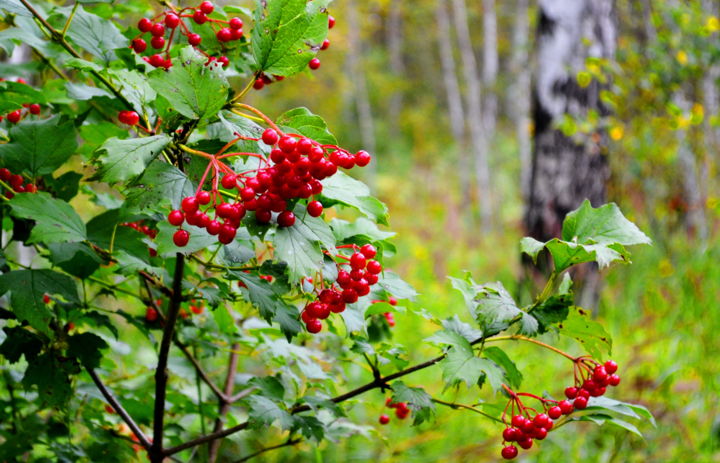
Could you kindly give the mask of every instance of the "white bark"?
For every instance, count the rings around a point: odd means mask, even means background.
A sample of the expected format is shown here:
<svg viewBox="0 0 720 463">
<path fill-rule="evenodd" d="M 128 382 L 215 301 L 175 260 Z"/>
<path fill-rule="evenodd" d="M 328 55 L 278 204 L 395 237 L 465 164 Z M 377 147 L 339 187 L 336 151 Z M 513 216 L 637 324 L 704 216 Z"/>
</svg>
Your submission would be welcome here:
<svg viewBox="0 0 720 463">
<path fill-rule="evenodd" d="M 495 0 L 483 0 L 483 60 L 482 77 L 485 96 L 483 110 L 483 117 L 484 127 L 490 141 L 494 138 L 498 108 L 496 85 L 499 65 L 498 50 L 497 25 L 497 19 L 495 7 Z"/>
<path fill-rule="evenodd" d="M 485 231 L 492 227 L 492 205 L 487 140 L 487 136 L 483 125 L 481 83 L 477 70 L 477 65 L 472 45 L 467 21 L 468 17 L 464 0 L 452 0 L 453 14 L 457 38 L 461 56 L 462 68 L 466 89 L 467 121 L 473 150 L 480 208 L 481 224 Z"/>
<path fill-rule="evenodd" d="M 392 0 L 390 3 L 390 8 L 386 30 L 388 34 L 386 38 L 387 42 L 390 64 L 390 69 L 395 80 L 401 81 L 405 74 L 405 67 L 403 59 L 403 19 L 402 2 L 399 0 Z M 403 95 L 402 91 L 395 91 L 390 98 L 388 111 L 390 123 L 394 129 L 399 129 L 399 119 L 402 112 L 403 104 Z"/>
<path fill-rule="evenodd" d="M 509 94 L 509 107 L 513 119 L 518 145 L 520 164 L 520 181 L 522 197 L 526 202 L 530 183 L 531 151 L 530 124 L 530 92 L 531 76 L 528 64 L 529 58 L 529 37 L 528 0 L 517 0 L 513 30 L 511 63 L 510 64 L 511 75 L 516 76 Z"/>
</svg>

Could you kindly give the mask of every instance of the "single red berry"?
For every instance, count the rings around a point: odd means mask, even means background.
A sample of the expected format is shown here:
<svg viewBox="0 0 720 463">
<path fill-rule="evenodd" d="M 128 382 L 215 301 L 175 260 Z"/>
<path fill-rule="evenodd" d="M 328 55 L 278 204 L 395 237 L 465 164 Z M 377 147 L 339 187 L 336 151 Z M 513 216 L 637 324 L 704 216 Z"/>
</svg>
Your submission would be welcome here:
<svg viewBox="0 0 720 463">
<path fill-rule="evenodd" d="M 307 206 L 307 210 L 309 215 L 313 217 L 318 217 L 322 214 L 323 210 L 323 204 L 318 201 L 311 201 Z"/>
<path fill-rule="evenodd" d="M 503 437 L 504 441 L 509 442 L 513 442 L 517 440 L 519 436 L 520 432 L 517 428 L 511 427 L 507 427 L 503 432 Z"/>
<path fill-rule="evenodd" d="M 334 27 L 335 23 L 335 19 L 333 16 L 329 15 L 328 16 L 328 28 L 331 29 Z"/>
<path fill-rule="evenodd" d="M 272 217 L 272 215 L 270 211 L 266 210 L 257 210 L 255 213 L 256 220 L 261 224 L 265 224 L 269 223 Z"/>
<path fill-rule="evenodd" d="M 358 294 L 355 290 L 351 288 L 346 288 L 348 289 L 344 289 L 342 293 L 343 301 L 347 303 L 352 303 L 357 302 L 358 298 L 359 298 Z"/>
<path fill-rule="evenodd" d="M 152 21 L 147 18 L 143 18 L 141 19 L 140 19 L 137 26 L 140 31 L 144 33 L 150 31 L 153 25 Z"/>
<path fill-rule="evenodd" d="M 156 309 L 152 307 L 147 307 L 145 315 L 145 319 L 149 322 L 153 322 L 157 320 L 158 316 L 158 313 Z"/>
<path fill-rule="evenodd" d="M 51 299 L 49 295 L 48 294 L 44 294 L 43 297 L 43 303 L 45 304 L 49 304 L 51 301 Z"/>
<path fill-rule="evenodd" d="M 366 257 L 360 252 L 356 252 L 351 256 L 350 260 L 350 264 L 353 269 L 358 270 L 364 269 L 366 265 Z"/>
<path fill-rule="evenodd" d="M 217 220 L 212 220 L 207 224 L 206 229 L 209 234 L 214 236 L 219 234 L 220 231 L 222 226 Z"/>
<path fill-rule="evenodd" d="M 511 445 L 503 448 L 501 452 L 501 455 L 503 458 L 508 460 L 513 459 L 518 456 L 518 450 L 516 446 Z"/>
<path fill-rule="evenodd" d="M 34 115 L 38 115 L 40 113 L 41 109 L 40 105 L 38 104 L 30 104 L 29 107 L 29 112 Z"/>
<path fill-rule="evenodd" d="M 222 177 L 221 183 L 223 187 L 224 188 L 228 189 L 232 189 L 236 187 L 237 185 L 237 175 L 233 174 L 227 174 Z"/>
<path fill-rule="evenodd" d="M 297 145 L 297 141 L 294 137 L 288 136 L 282 136 L 278 141 L 279 147 L 282 151 L 286 153 L 290 153 L 294 151 Z"/>
<path fill-rule="evenodd" d="M 301 320 L 306 324 L 315 319 L 315 318 L 306 310 L 301 313 Z"/>
<path fill-rule="evenodd" d="M 360 248 L 360 252 L 368 259 L 372 259 L 376 256 L 377 252 L 376 248 L 371 244 L 370 245 L 369 243 L 364 245 Z"/>
<path fill-rule="evenodd" d="M 371 156 L 367 151 L 361 150 L 356 153 L 354 157 L 354 161 L 357 166 L 362 167 L 363 167 L 369 164 L 371 160 Z"/>
<path fill-rule="evenodd" d="M 318 58 L 314 58 L 310 60 L 308 64 L 309 68 L 313 70 L 317 70 L 320 67 L 321 63 L 319 59 Z"/>
<path fill-rule="evenodd" d="M 511 425 L 517 428 L 521 428 L 524 425 L 525 421 L 525 417 L 521 415 L 514 415 L 511 419 Z"/>
<path fill-rule="evenodd" d="M 162 37 L 156 37 L 158 36 L 151 38 L 151 46 L 156 49 L 162 49 L 165 45 L 165 39 Z"/>
<path fill-rule="evenodd" d="M 151 56 L 150 55 L 149 62 L 150 64 L 155 67 L 163 67 L 165 63 L 165 61 L 163 57 L 159 54 L 155 54 Z"/>
<path fill-rule="evenodd" d="M 205 13 L 199 10 L 197 10 L 193 15 L 193 19 L 195 23 L 200 25 L 205 23 L 208 19 Z"/>
<path fill-rule="evenodd" d="M 537 415 L 536 415 L 533 420 L 533 424 L 538 428 L 543 428 L 547 427 L 550 422 L 549 416 L 547 414 L 541 413 Z"/>
<path fill-rule="evenodd" d="M 582 410 L 586 408 L 588 404 L 588 399 L 582 396 L 580 396 L 575 399 L 573 403 L 573 406 L 575 409 Z"/>
<path fill-rule="evenodd" d="M 201 11 L 206 14 L 211 14 L 214 10 L 214 5 L 209 1 L 203 1 L 199 6 L 200 11 Z"/>
<path fill-rule="evenodd" d="M 315 334 L 321 331 L 322 329 L 322 324 L 319 320 L 315 319 L 313 319 L 306 323 L 306 327 L 308 331 L 309 332 Z"/>
<path fill-rule="evenodd" d="M 190 45 L 195 46 L 199 45 L 201 43 L 202 39 L 200 35 L 195 33 L 192 33 L 187 36 L 188 42 Z"/>
<path fill-rule="evenodd" d="M 532 437 L 537 440 L 544 440 L 547 436 L 547 429 L 544 427 L 539 427 L 534 430 Z"/>
<path fill-rule="evenodd" d="M 552 406 L 548 411 L 548 416 L 552 419 L 558 419 L 563 414 L 560 406 Z"/>
<path fill-rule="evenodd" d="M 221 28 L 216 34 L 217 39 L 221 42 L 227 42 L 231 40 L 232 40 L 232 30 L 228 28 Z"/>
<path fill-rule="evenodd" d="M 136 53 L 140 53 L 144 52 L 147 48 L 147 44 L 145 40 L 141 38 L 137 38 L 132 41 L 132 45 L 131 45 L 133 49 Z"/>
<path fill-rule="evenodd" d="M 256 90 L 261 90 L 265 85 L 264 81 L 261 78 L 257 78 L 253 84 L 253 88 Z"/>
<path fill-rule="evenodd" d="M 174 13 L 167 13 L 164 22 L 166 26 L 172 29 L 176 28 L 179 24 L 180 22 L 180 18 Z"/>
<path fill-rule="evenodd" d="M 25 192 L 29 193 L 33 193 L 37 192 L 37 188 L 36 185 L 32 184 L 29 184 L 25 186 Z"/>
<path fill-rule="evenodd" d="M 526 436 L 518 440 L 518 444 L 521 448 L 526 449 L 526 450 L 531 448 L 533 444 L 533 442 L 532 438 Z"/>
<path fill-rule="evenodd" d="M 218 235 L 218 241 L 223 244 L 228 244 L 232 242 L 235 238 L 237 232 L 236 228 L 226 223 L 225 225 L 222 225 Z"/>
<path fill-rule="evenodd" d="M 180 229 L 174 233 L 173 237 L 173 241 L 176 246 L 181 247 L 186 246 L 189 241 L 190 237 L 189 233 L 186 230 Z"/>
<path fill-rule="evenodd" d="M 11 173 L 8 168 L 0 168 L 0 180 L 7 182 L 10 178 L 12 174 Z"/>
<path fill-rule="evenodd" d="M 403 419 L 407 418 L 410 412 L 406 405 L 404 407 L 399 405 L 395 410 L 396 417 L 402 420 Z M 404 403 L 400 403 L 403 404 L 404 406 Z"/>
<path fill-rule="evenodd" d="M 195 305 L 191 305 L 190 308 L 191 311 L 196 314 L 202 314 L 204 310 L 204 307 L 201 305 L 197 306 Z"/>
<path fill-rule="evenodd" d="M 179 210 L 172 210 L 168 215 L 168 221 L 171 225 L 175 226 L 179 226 L 183 223 L 185 218 L 183 212 Z"/>
<path fill-rule="evenodd" d="M 602 366 L 598 366 L 594 369 L 593 376 L 593 380 L 597 383 L 602 383 L 606 381 L 609 375 L 605 368 Z"/>
<path fill-rule="evenodd" d="M 153 36 L 157 37 L 161 37 L 165 35 L 165 26 L 159 23 L 155 23 L 152 27 L 150 31 Z"/>
<path fill-rule="evenodd" d="M 235 30 L 240 29 L 242 29 L 243 25 L 243 23 L 242 19 L 235 17 L 234 17 L 229 20 L 229 24 L 230 28 Z"/>
<path fill-rule="evenodd" d="M 611 360 L 609 360 L 605 362 L 604 366 L 607 373 L 611 375 L 615 373 L 618 369 L 618 365 L 615 361 Z"/>
<path fill-rule="evenodd" d="M 329 49 L 330 43 L 329 39 L 325 39 L 321 45 L 320 49 L 323 50 Z"/>
<path fill-rule="evenodd" d="M 196 197 L 198 201 L 198 203 L 202 205 L 206 205 L 210 203 L 211 199 L 211 195 L 209 191 L 202 190 L 197 193 Z"/>
<path fill-rule="evenodd" d="M 10 186 L 14 189 L 12 190 L 18 191 L 20 190 L 24 181 L 24 179 L 21 175 L 17 174 L 12 174 L 14 175 L 11 175 L 9 180 Z"/>
<path fill-rule="evenodd" d="M 291 211 L 283 211 L 278 215 L 277 220 L 279 227 L 289 227 L 295 224 L 295 214 Z"/>
<path fill-rule="evenodd" d="M 613 374 L 609 376 L 608 380 L 608 384 L 612 386 L 618 386 L 620 383 L 621 379 L 617 374 Z"/>
<path fill-rule="evenodd" d="M 380 415 L 379 420 L 378 420 L 381 425 L 385 425 L 389 423 L 390 419 L 390 418 L 388 415 L 384 414 L 382 415 Z"/>
<path fill-rule="evenodd" d="M 567 387 L 564 392 L 566 397 L 569 399 L 573 399 L 576 398 L 578 393 L 578 389 L 574 387 Z"/>
<path fill-rule="evenodd" d="M 277 131 L 271 128 L 267 128 L 262 134 L 261 138 L 264 144 L 271 146 L 274 145 L 278 142 L 279 138 Z"/>
<path fill-rule="evenodd" d="M 381 264 L 377 261 L 375 260 L 371 260 L 367 262 L 367 271 L 372 274 L 377 274 L 381 273 L 383 269 Z"/>
<path fill-rule="evenodd" d="M 20 121 L 21 119 L 21 110 L 16 110 L 7 114 L 7 119 L 12 123 L 16 123 Z"/>
<path fill-rule="evenodd" d="M 181 202 L 181 209 L 187 213 L 191 213 L 197 211 L 199 206 L 198 198 L 192 196 L 184 198 Z"/>
</svg>

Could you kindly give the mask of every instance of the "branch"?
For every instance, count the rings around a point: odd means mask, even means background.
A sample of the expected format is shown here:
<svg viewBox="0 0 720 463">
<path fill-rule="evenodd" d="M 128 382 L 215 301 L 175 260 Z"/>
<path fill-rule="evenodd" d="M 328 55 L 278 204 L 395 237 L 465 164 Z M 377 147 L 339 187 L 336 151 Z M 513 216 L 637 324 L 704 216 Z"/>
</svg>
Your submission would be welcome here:
<svg viewBox="0 0 720 463">
<path fill-rule="evenodd" d="M 239 463 L 247 461 L 263 453 L 280 448 L 294 445 L 300 442 L 302 440 L 299 438 L 289 440 L 284 443 L 271 446 L 263 448 L 258 451 L 241 458 L 234 463 Z"/>
<path fill-rule="evenodd" d="M 27 0 L 19 0 L 25 7 L 48 31 L 53 41 L 62 46 L 68 53 L 77 58 L 83 58 L 65 39 L 62 33 L 54 29 Z M 110 81 L 97 71 L 93 70 L 88 71 L 95 76 L 99 80 L 120 100 L 129 108 L 134 107 L 112 84 Z"/>
<path fill-rule="evenodd" d="M 102 382 L 94 370 L 86 367 L 88 373 L 97 387 L 108 402 L 128 426 L 138 439 L 140 444 L 146 449 L 150 449 L 152 445 L 147 438 L 127 412 L 109 390 Z"/>
<path fill-rule="evenodd" d="M 219 403 L 219 413 L 214 426 L 214 432 L 222 430 L 223 424 L 223 416 L 228 413 L 231 405 L 227 398 L 232 394 L 234 388 L 239 356 L 238 351 L 240 347 L 238 343 L 233 343 L 231 350 L 229 360 L 227 373 L 224 386 L 224 394 Z M 220 446 L 220 440 L 210 441 L 208 461 L 212 463 L 216 461 Z"/>
<path fill-rule="evenodd" d="M 453 403 L 444 401 L 438 399 L 432 398 L 432 402 L 449 407 L 453 409 L 459 409 L 457 408 L 468 410 L 482 415 L 487 418 L 500 423 L 504 423 L 503 421 L 471 406 L 457 403 Z"/>
<path fill-rule="evenodd" d="M 177 253 L 173 283 L 172 295 L 163 332 L 158 359 L 158 364 L 155 373 L 155 398 L 153 432 L 153 442 L 150 454 L 152 463 L 160 463 L 163 459 L 162 441 L 163 437 L 166 390 L 168 377 L 167 366 L 170 348 L 174 334 L 174 330 L 182 300 L 182 285 L 185 261 L 183 253 Z"/>
<path fill-rule="evenodd" d="M 201 366 L 198 361 L 187 348 L 187 346 L 175 337 L 174 339 L 174 343 L 192 364 L 200 377 L 210 388 L 219 399 L 224 402 L 229 402 L 230 400 L 227 395 L 222 392 L 213 382 Z"/>
</svg>

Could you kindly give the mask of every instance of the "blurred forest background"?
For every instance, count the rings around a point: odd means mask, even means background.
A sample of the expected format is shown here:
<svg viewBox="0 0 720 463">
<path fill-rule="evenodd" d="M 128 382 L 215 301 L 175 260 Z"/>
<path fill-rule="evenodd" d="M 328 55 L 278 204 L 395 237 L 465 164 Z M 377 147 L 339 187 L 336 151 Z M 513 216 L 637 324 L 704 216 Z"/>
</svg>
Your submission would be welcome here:
<svg viewBox="0 0 720 463">
<path fill-rule="evenodd" d="M 337 25 L 330 33 L 331 48 L 321 54 L 322 68 L 288 85 L 274 84 L 252 95 L 256 104 L 275 105 L 276 115 L 291 106 L 306 105 L 321 114 L 346 146 L 370 150 L 376 158 L 366 179 L 389 206 L 399 252 L 392 265 L 422 293 L 416 307 L 440 316 L 466 315 L 461 297 L 453 291 L 446 276 L 471 271 L 476 281 L 501 281 L 519 296 L 530 297 L 516 283 L 523 271 L 518 248 L 519 238 L 530 233 L 543 239 L 584 197 L 614 202 L 654 240 L 654 246 L 636 250 L 632 265 L 613 269 L 602 275 L 596 312 L 613 336 L 613 357 L 623 366 L 623 385 L 614 394 L 620 399 L 645 404 L 657 417 L 657 428 L 648 423 L 641 427 L 645 441 L 625 431 L 586 425 L 566 426 L 542 444 L 542 450 L 524 453 L 521 461 L 720 461 L 719 353 L 720 304 L 718 151 L 720 140 L 718 78 L 720 74 L 720 3 L 716 0 L 569 0 L 565 1 L 425 0 L 342 0 L 332 4 Z M 416 428 L 397 422 L 382 429 L 381 441 L 357 437 L 337 445 L 267 456 L 268 461 L 493 461 L 498 453 L 497 426 L 483 418 L 441 411 L 437 423 Z M 562 359 L 550 357 L 527 346 L 516 346 L 515 356 L 529 389 L 552 390 L 567 368 Z M 398 315 L 394 332 L 404 343 L 434 329 L 420 318 Z M 382 397 L 378 392 L 375 405 L 355 410 L 370 423 L 382 411 Z M 432 388 L 437 370 L 419 372 L 412 381 Z M 433 353 L 431 346 L 416 345 L 413 357 L 420 359 Z M 478 399 L 467 394 L 453 399 L 466 403 Z"/>
<path fill-rule="evenodd" d="M 307 106 L 324 118 L 344 147 L 369 150 L 375 157 L 364 178 L 389 207 L 398 253 L 389 264 L 422 293 L 412 310 L 469 319 L 461 295 L 453 290 L 447 277 L 470 271 L 477 282 L 499 280 L 520 298 L 531 298 L 530 288 L 517 286 L 524 271 L 518 243 L 527 233 L 544 240 L 558 231 L 563 215 L 589 196 L 595 205 L 612 200 L 653 239 L 654 245 L 633 250 L 633 265 L 584 275 L 583 303 L 592 308 L 613 335 L 613 357 L 621 366 L 622 383 L 613 396 L 649 407 L 658 421 L 640 425 L 644 440 L 623 430 L 583 423 L 561 428 L 535 450 L 524 452 L 519 461 L 652 462 L 681 461 L 720 462 L 720 340 L 720 270 L 718 165 L 720 142 L 720 0 L 337 0 L 330 11 L 337 20 L 319 70 L 253 91 L 248 100 L 273 117 L 295 106 Z M 394 421 L 374 435 L 314 447 L 308 443 L 264 455 L 259 460 L 285 462 L 451 462 L 494 461 L 500 452 L 499 426 L 477 415 L 439 410 L 437 422 L 413 428 L 408 421 Z M 557 378 L 569 375 L 567 362 L 527 345 L 515 345 L 512 356 L 525 378 L 524 389 L 560 392 Z M 439 369 L 426 369 L 407 378 L 437 396 L 461 403 L 475 403 L 480 399 L 466 390 L 442 392 Z M 437 327 L 421 317 L 398 314 L 394 335 L 404 344 L 430 335 Z M 384 407 L 384 396 L 376 390 L 353 409 L 353 419 L 373 426 Z M 113 9 L 131 24 L 142 12 L 134 2 L 97 6 Z M 436 355 L 436 348 L 417 344 L 409 354 L 412 362 Z M 560 339 L 552 341 L 579 355 L 579 345 Z M 347 367 L 360 380 L 366 371 Z M 269 428 L 267 442 L 280 441 Z M 235 81 L 239 89 L 247 80 L 238 76 Z"/>
</svg>

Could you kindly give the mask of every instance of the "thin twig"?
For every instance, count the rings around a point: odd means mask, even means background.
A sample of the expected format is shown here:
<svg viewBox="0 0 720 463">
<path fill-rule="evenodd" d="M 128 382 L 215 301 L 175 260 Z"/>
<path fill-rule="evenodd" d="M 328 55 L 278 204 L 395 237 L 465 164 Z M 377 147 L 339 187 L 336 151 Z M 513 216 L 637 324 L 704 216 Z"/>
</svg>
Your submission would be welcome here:
<svg viewBox="0 0 720 463">
<path fill-rule="evenodd" d="M 205 382 L 219 399 L 225 401 L 229 401 L 228 396 L 221 391 L 213 382 L 196 359 L 188 349 L 186 345 L 176 338 L 175 337 L 174 343 L 193 365 L 200 378 Z"/>
<path fill-rule="evenodd" d="M 247 461 L 263 453 L 283 447 L 295 445 L 301 441 L 300 437 L 295 439 L 292 439 L 280 444 L 263 448 L 236 461 L 235 463 L 239 463 Z"/>
<path fill-rule="evenodd" d="M 224 385 L 224 393 L 219 402 L 219 413 L 216 419 L 213 432 L 217 432 L 223 429 L 223 417 L 229 411 L 231 404 L 226 398 L 232 395 L 234 388 L 239 356 L 238 351 L 240 347 L 239 343 L 234 343 L 231 348 L 231 352 L 229 357 L 227 373 Z M 209 446 L 209 453 L 208 462 L 213 463 L 216 461 L 221 442 L 220 440 L 213 440 Z"/>
</svg>

